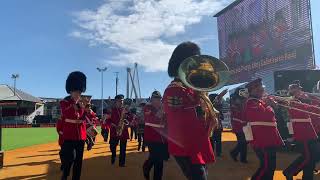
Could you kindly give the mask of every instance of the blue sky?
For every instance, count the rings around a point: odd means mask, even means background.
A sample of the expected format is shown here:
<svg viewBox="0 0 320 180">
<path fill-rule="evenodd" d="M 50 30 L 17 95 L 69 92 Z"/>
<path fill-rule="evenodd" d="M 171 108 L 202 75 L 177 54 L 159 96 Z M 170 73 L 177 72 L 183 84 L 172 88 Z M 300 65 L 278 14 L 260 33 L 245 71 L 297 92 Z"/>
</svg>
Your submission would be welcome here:
<svg viewBox="0 0 320 180">
<path fill-rule="evenodd" d="M 167 60 L 172 48 L 178 43 L 187 40 L 192 40 L 200 43 L 203 53 L 218 56 L 218 43 L 216 23 L 212 15 L 226 4 L 211 0 L 205 0 L 201 3 L 191 0 L 168 1 L 160 7 L 158 3 L 136 3 L 134 9 L 128 9 L 132 4 L 126 0 L 121 1 L 83 0 L 57 0 L 53 1 L 45 0 L 24 1 L 18 0 L 6 0 L 1 2 L 0 20 L 2 24 L 0 30 L 0 68 L 0 84 L 13 84 L 11 73 L 19 73 L 20 77 L 17 82 L 17 87 L 35 96 L 48 97 L 62 97 L 66 95 L 64 88 L 66 77 L 70 71 L 78 70 L 83 71 L 88 76 L 87 93 L 100 99 L 100 75 L 95 67 L 107 65 L 109 69 L 105 74 L 105 97 L 115 96 L 115 76 L 113 72 L 120 71 L 120 82 L 119 91 L 125 94 L 126 66 L 137 60 L 140 64 L 140 76 L 142 95 L 147 97 L 154 89 L 163 90 L 170 81 L 165 71 Z M 319 49 L 320 45 L 320 20 L 314 17 L 320 17 L 320 12 L 315 8 L 320 6 L 320 0 L 311 0 L 316 58 L 320 57 Z M 174 5 L 185 6 L 174 15 Z M 132 24 L 133 28 L 124 26 L 127 22 Z M 133 16 L 128 17 L 129 12 L 136 12 Z M 140 17 L 145 17 L 143 21 L 139 21 Z M 157 18 L 160 13 L 163 19 Z M 233 0 L 226 0 L 228 4 Z"/>
</svg>

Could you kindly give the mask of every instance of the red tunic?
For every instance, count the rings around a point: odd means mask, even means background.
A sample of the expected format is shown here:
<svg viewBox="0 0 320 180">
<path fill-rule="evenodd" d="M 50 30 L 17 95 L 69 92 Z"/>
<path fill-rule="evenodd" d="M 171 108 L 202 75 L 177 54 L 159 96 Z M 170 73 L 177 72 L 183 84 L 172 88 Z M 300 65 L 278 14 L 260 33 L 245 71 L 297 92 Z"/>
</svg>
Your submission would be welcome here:
<svg viewBox="0 0 320 180">
<path fill-rule="evenodd" d="M 251 127 L 253 135 L 253 140 L 249 142 L 253 147 L 254 148 L 261 148 L 276 147 L 281 146 L 284 144 L 276 125 L 276 123 L 275 115 L 273 109 L 269 106 L 268 106 L 261 100 L 253 98 L 249 98 L 246 105 L 244 115 L 247 121 L 250 123 L 256 122 L 261 123 L 274 123 L 275 125 L 275 126 L 256 125 L 252 125 Z"/>
<path fill-rule="evenodd" d="M 320 116 L 319 116 L 320 114 L 320 100 L 319 98 L 311 97 L 312 100 L 311 105 L 309 108 L 310 112 L 317 114 L 319 114 L 318 116 L 316 115 L 314 115 L 310 114 L 310 115 L 312 122 L 312 123 L 317 134 L 319 134 L 320 132 Z"/>
<path fill-rule="evenodd" d="M 293 132 L 294 132 L 293 137 L 296 141 L 300 141 L 302 142 L 314 139 L 318 138 L 317 137 L 317 135 L 313 126 L 311 122 L 294 122 L 303 120 L 306 121 L 309 119 L 310 121 L 310 117 L 308 113 L 307 113 L 292 109 L 289 109 L 290 122 L 291 121 L 292 122 Z M 310 108 L 311 107 L 305 104 L 302 104 L 298 102 L 292 101 L 290 105 L 291 107 L 303 110 L 304 111 L 308 111 Z"/>
<path fill-rule="evenodd" d="M 149 143 L 151 142 L 162 143 L 166 143 L 165 134 L 165 120 L 164 116 L 161 118 L 157 117 L 157 115 L 158 109 L 149 104 L 144 107 L 144 118 L 145 122 L 144 137 L 145 141 Z"/>
<path fill-rule="evenodd" d="M 68 97 L 61 101 L 60 100 L 61 112 L 61 119 L 63 122 L 63 126 L 62 131 L 64 140 L 86 140 L 86 124 L 84 118 L 83 119 L 84 109 L 79 108 L 77 111 L 74 107 L 74 105 L 76 105 L 74 100 L 69 97 Z"/>
<path fill-rule="evenodd" d="M 62 137 L 63 133 L 63 121 L 59 119 L 56 124 L 56 128 L 59 138 L 58 142 L 60 146 L 63 144 L 63 135 Z"/>
<path fill-rule="evenodd" d="M 103 118 L 105 118 L 102 123 L 101 126 L 102 129 L 110 129 L 111 123 L 111 114 L 105 114 L 105 117 Z"/>
<path fill-rule="evenodd" d="M 128 127 L 126 125 L 124 128 L 121 137 L 117 136 L 116 130 L 116 126 L 118 126 L 120 119 L 121 114 L 123 109 L 121 108 L 112 108 L 111 116 L 110 123 L 111 121 L 110 134 L 110 138 L 119 138 L 121 140 L 125 140 L 129 139 Z"/>
<path fill-rule="evenodd" d="M 231 120 L 232 130 L 234 133 L 238 133 L 243 132 L 243 128 L 246 124 L 246 121 L 244 121 L 243 114 L 243 112 L 238 110 L 232 109 L 231 110 Z"/>
<path fill-rule="evenodd" d="M 205 164 L 213 162 L 215 161 L 213 150 L 208 135 L 208 131 L 205 127 L 203 122 L 198 118 L 195 108 L 200 105 L 200 100 L 196 94 L 193 90 L 189 88 L 183 87 L 182 83 L 174 81 L 166 88 L 163 99 L 164 111 L 166 115 L 168 128 L 168 145 L 170 154 L 176 156 L 186 156 L 190 157 L 193 164 Z"/>
</svg>

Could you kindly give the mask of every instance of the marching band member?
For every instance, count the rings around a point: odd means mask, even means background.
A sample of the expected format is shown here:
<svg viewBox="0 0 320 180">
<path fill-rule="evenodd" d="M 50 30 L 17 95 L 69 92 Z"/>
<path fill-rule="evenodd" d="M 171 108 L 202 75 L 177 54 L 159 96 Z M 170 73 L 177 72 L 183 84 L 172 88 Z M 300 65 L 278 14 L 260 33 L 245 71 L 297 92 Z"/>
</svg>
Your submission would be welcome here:
<svg viewBox="0 0 320 180">
<path fill-rule="evenodd" d="M 237 88 L 234 93 L 230 95 L 230 99 L 231 119 L 232 130 L 236 135 L 237 139 L 237 143 L 236 147 L 229 153 L 234 161 L 237 161 L 237 157 L 240 153 L 240 162 L 244 163 L 248 163 L 247 158 L 247 143 L 243 130 L 244 125 L 245 126 L 246 122 L 243 116 L 244 105 L 247 98 L 240 96 L 239 92 L 245 88 Z"/>
<path fill-rule="evenodd" d="M 296 99 L 290 102 L 290 106 L 293 108 L 289 108 L 290 123 L 288 127 L 295 141 L 297 141 L 303 150 L 298 158 L 289 165 L 289 167 L 284 170 L 283 174 L 286 176 L 287 180 L 292 180 L 294 175 L 295 176 L 301 171 L 303 171 L 303 180 L 313 180 L 313 173 L 315 166 L 315 161 L 314 156 L 316 148 L 315 148 L 317 136 L 316 132 L 311 121 L 310 116 L 307 112 L 311 108 L 307 104 L 303 104 L 300 102 L 307 102 L 307 96 L 303 95 L 302 91 L 302 87 L 301 87 L 299 82 L 295 80 L 295 83 L 289 86 L 289 93 Z M 300 109 L 306 112 L 299 111 L 295 109 Z"/>
<path fill-rule="evenodd" d="M 215 150 L 217 157 L 221 157 L 222 149 L 222 134 L 223 130 L 222 121 L 224 120 L 224 116 L 222 112 L 222 99 L 224 95 L 229 91 L 227 90 L 225 90 L 219 94 L 210 94 L 209 97 L 210 100 L 218 112 L 219 110 L 219 116 L 218 120 L 219 122 L 217 127 L 213 132 L 213 134 L 211 138 L 211 142 L 214 150 Z"/>
<path fill-rule="evenodd" d="M 102 123 L 101 124 L 101 134 L 104 140 L 105 143 L 106 141 L 107 143 L 109 134 L 111 123 L 111 110 L 109 109 L 107 110 L 106 110 L 105 114 L 104 114 Z"/>
<path fill-rule="evenodd" d="M 138 137 L 137 138 L 137 133 L 138 119 L 136 113 L 136 109 L 134 108 L 132 109 L 131 109 L 129 114 L 128 116 L 128 120 L 130 124 L 130 130 L 131 128 L 130 136 L 130 140 L 131 142 L 133 138 L 133 136 L 136 141 Z"/>
<path fill-rule="evenodd" d="M 275 105 L 273 101 L 270 100 L 265 103 L 262 99 L 264 92 L 264 90 L 261 79 L 257 79 L 245 85 L 249 93 L 249 97 L 247 101 L 244 113 L 244 117 L 248 123 L 246 127 L 250 127 L 252 135 L 252 139 L 248 138 L 246 133 L 246 138 L 250 143 L 254 150 L 257 156 L 260 161 L 260 166 L 255 173 L 252 178 L 254 180 L 273 180 L 274 172 L 276 168 L 276 150 L 279 146 L 283 146 L 284 144 L 277 128 L 275 116 L 273 109 L 270 105 Z"/>
<path fill-rule="evenodd" d="M 143 171 L 145 179 L 148 180 L 150 179 L 150 172 L 153 166 L 154 170 L 154 180 L 161 180 L 163 173 L 163 161 L 168 159 L 169 155 L 167 149 L 167 143 L 165 135 L 165 118 L 163 110 L 162 112 L 161 95 L 159 91 L 153 91 L 151 98 L 151 103 L 145 106 L 144 109 L 145 131 L 144 136 L 145 143 L 148 147 L 149 151 L 149 158 L 145 162 L 143 167 Z"/>
<path fill-rule="evenodd" d="M 177 163 L 180 167 L 187 179 L 192 180 L 207 180 L 207 164 L 214 162 L 215 159 L 209 136 L 208 131 L 204 124 L 202 117 L 202 114 L 195 110 L 201 109 L 199 93 L 183 84 L 179 78 L 178 73 L 178 69 L 183 60 L 194 55 L 200 55 L 200 48 L 195 43 L 189 42 L 184 42 L 177 46 L 173 52 L 169 62 L 168 73 L 170 77 L 175 78 L 166 89 L 163 98 L 164 102 L 163 104 L 165 113 L 167 118 L 168 130 L 168 145 L 169 153 L 175 157 Z M 202 109 L 203 113 L 205 110 Z"/>
<path fill-rule="evenodd" d="M 145 152 L 145 148 L 144 135 L 144 129 L 145 125 L 144 120 L 144 114 L 143 110 L 146 104 L 147 103 L 143 102 L 138 106 L 140 106 L 140 110 L 138 114 L 137 112 L 138 122 L 137 132 L 138 138 L 138 149 L 137 149 L 138 151 L 142 150 L 142 152 Z"/>
<path fill-rule="evenodd" d="M 81 72 L 76 71 L 71 73 L 68 77 L 66 81 L 66 90 L 69 95 L 60 102 L 61 110 L 61 120 L 63 125 L 62 130 L 63 143 L 61 148 L 61 152 L 64 158 L 62 180 L 66 180 L 70 173 L 71 166 L 73 166 L 73 174 L 72 179 L 79 180 L 81 175 L 82 162 L 83 158 L 84 146 L 86 138 L 86 124 L 83 116 L 84 114 L 84 105 L 80 101 L 81 93 L 85 92 L 86 88 L 86 76 Z M 73 156 L 75 152 L 75 157 Z"/>
<path fill-rule="evenodd" d="M 127 141 L 129 138 L 129 134 L 127 125 L 125 125 L 123 130 L 121 136 L 117 136 L 117 130 L 119 127 L 119 123 L 121 119 L 121 115 L 122 116 L 124 116 L 122 118 L 126 118 L 127 111 L 125 107 L 124 106 L 124 96 L 122 95 L 118 95 L 116 96 L 115 97 L 115 106 L 112 108 L 111 113 L 111 119 L 110 138 L 110 142 L 109 140 L 110 145 L 110 149 L 112 153 L 111 162 L 112 166 L 115 163 L 116 159 L 116 150 L 119 143 L 120 141 L 120 145 L 119 166 L 121 167 L 125 167 L 126 157 L 126 151 Z"/>
</svg>

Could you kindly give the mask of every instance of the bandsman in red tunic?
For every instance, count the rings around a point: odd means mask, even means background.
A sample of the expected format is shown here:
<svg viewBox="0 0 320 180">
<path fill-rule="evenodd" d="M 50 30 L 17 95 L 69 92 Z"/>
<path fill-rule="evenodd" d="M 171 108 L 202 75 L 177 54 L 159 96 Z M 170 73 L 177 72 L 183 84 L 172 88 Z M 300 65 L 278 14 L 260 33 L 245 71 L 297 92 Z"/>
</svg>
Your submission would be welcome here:
<svg viewBox="0 0 320 180">
<path fill-rule="evenodd" d="M 137 134 L 138 118 L 136 114 L 137 112 L 136 108 L 132 108 L 134 109 L 131 109 L 129 114 L 128 115 L 128 120 L 130 124 L 130 141 L 134 140 L 133 139 L 137 140 L 138 137 Z"/>
<path fill-rule="evenodd" d="M 238 161 L 237 157 L 240 153 L 240 162 L 244 163 L 248 163 L 247 158 L 247 142 L 244 135 L 243 128 L 246 124 L 247 123 L 244 117 L 243 118 L 243 113 L 246 101 L 246 97 L 240 96 L 240 91 L 244 91 L 244 88 L 237 88 L 235 92 L 234 93 L 230 95 L 230 100 L 231 120 L 232 130 L 234 134 L 235 132 L 237 139 L 237 143 L 236 147 L 229 153 L 234 161 Z"/>
<path fill-rule="evenodd" d="M 64 158 L 62 180 L 66 180 L 70 173 L 71 168 L 73 165 L 73 175 L 72 179 L 76 180 L 80 180 L 82 164 L 84 147 L 85 142 L 86 138 L 86 125 L 84 117 L 84 104 L 80 102 L 81 95 L 86 89 L 86 76 L 81 72 L 76 71 L 71 73 L 68 77 L 66 81 L 66 92 L 71 95 L 63 99 L 60 103 L 61 110 L 62 132 L 63 143 L 61 148 L 61 152 Z"/>
<path fill-rule="evenodd" d="M 128 111 L 124 105 L 124 96 L 122 95 L 117 95 L 115 98 L 115 104 L 111 111 L 111 118 L 110 139 L 110 149 L 112 153 L 111 162 L 112 166 L 115 163 L 116 159 L 116 150 L 119 143 L 120 141 L 120 146 L 119 165 L 121 167 L 125 167 L 126 157 L 126 151 L 127 141 L 129 138 L 128 126 L 129 124 L 126 115 Z M 121 119 L 121 117 L 125 119 L 125 124 L 120 137 L 117 133 L 117 129 L 121 127 L 119 123 Z"/>
<path fill-rule="evenodd" d="M 205 126 L 202 116 L 204 111 L 200 105 L 201 101 L 200 100 L 199 93 L 188 87 L 182 83 L 178 76 L 178 69 L 183 60 L 194 55 L 200 55 L 200 48 L 195 43 L 189 42 L 184 42 L 177 46 L 174 51 L 169 62 L 168 73 L 170 77 L 174 78 L 165 91 L 163 99 L 164 112 L 166 113 L 168 128 L 168 146 L 169 152 L 175 159 L 186 177 L 190 180 L 196 179 L 199 180 L 207 180 L 207 169 L 206 165 L 214 162 L 215 159 L 209 136 L 208 130 Z"/>
<path fill-rule="evenodd" d="M 109 134 L 111 123 L 111 109 L 107 109 L 104 113 L 104 115 L 102 119 L 101 126 L 101 134 L 104 140 L 104 142 L 107 142 L 108 140 Z"/>
<path fill-rule="evenodd" d="M 272 106 L 276 105 L 271 100 L 267 101 L 261 100 L 264 94 L 264 90 L 261 79 L 257 79 L 247 84 L 246 87 L 249 93 L 249 97 L 247 101 L 244 113 L 244 117 L 247 122 L 246 129 L 245 133 L 247 141 L 249 141 L 257 156 L 260 162 L 260 166 L 255 173 L 252 178 L 252 180 L 272 180 L 273 178 L 276 167 L 276 149 L 284 145 L 283 141 L 278 130 L 275 115 Z"/>
<path fill-rule="evenodd" d="M 148 147 L 149 151 L 149 158 L 145 162 L 143 168 L 143 172 L 146 180 L 150 180 L 150 172 L 153 166 L 154 170 L 153 176 L 154 174 L 153 180 L 161 180 L 163 175 L 163 161 L 169 158 L 167 142 L 166 137 L 166 121 L 164 113 L 162 108 L 161 97 L 162 99 L 160 92 L 156 91 L 152 93 L 151 99 L 151 103 L 146 105 L 144 108 L 144 114 L 145 126 L 144 137 L 145 143 Z"/>
<path fill-rule="evenodd" d="M 316 146 L 317 142 L 316 141 L 318 137 L 313 125 L 312 120 L 312 115 L 307 112 L 316 111 L 312 107 L 305 102 L 311 102 L 308 99 L 306 94 L 302 92 L 302 88 L 299 81 L 295 81 L 294 83 L 289 86 L 289 92 L 296 100 L 291 101 L 289 111 L 290 121 L 288 124 L 289 133 L 292 134 L 294 139 L 302 149 L 301 155 L 286 168 L 283 173 L 286 176 L 287 180 L 292 180 L 294 175 L 295 176 L 301 171 L 303 171 L 303 180 L 312 180 L 314 175 L 313 171 L 315 167 Z"/>
</svg>

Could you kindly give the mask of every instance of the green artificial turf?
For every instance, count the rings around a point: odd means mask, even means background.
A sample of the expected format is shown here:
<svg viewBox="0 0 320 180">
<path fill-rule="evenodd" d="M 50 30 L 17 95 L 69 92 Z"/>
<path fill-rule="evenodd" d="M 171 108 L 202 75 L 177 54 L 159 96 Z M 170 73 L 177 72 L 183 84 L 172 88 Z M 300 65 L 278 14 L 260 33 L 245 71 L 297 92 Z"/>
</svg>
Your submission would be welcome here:
<svg viewBox="0 0 320 180">
<path fill-rule="evenodd" d="M 2 128 L 2 149 L 5 150 L 11 150 L 19 148 L 24 147 L 40 144 L 43 144 L 51 142 L 57 141 L 58 137 L 57 133 L 55 128 Z"/>
</svg>

